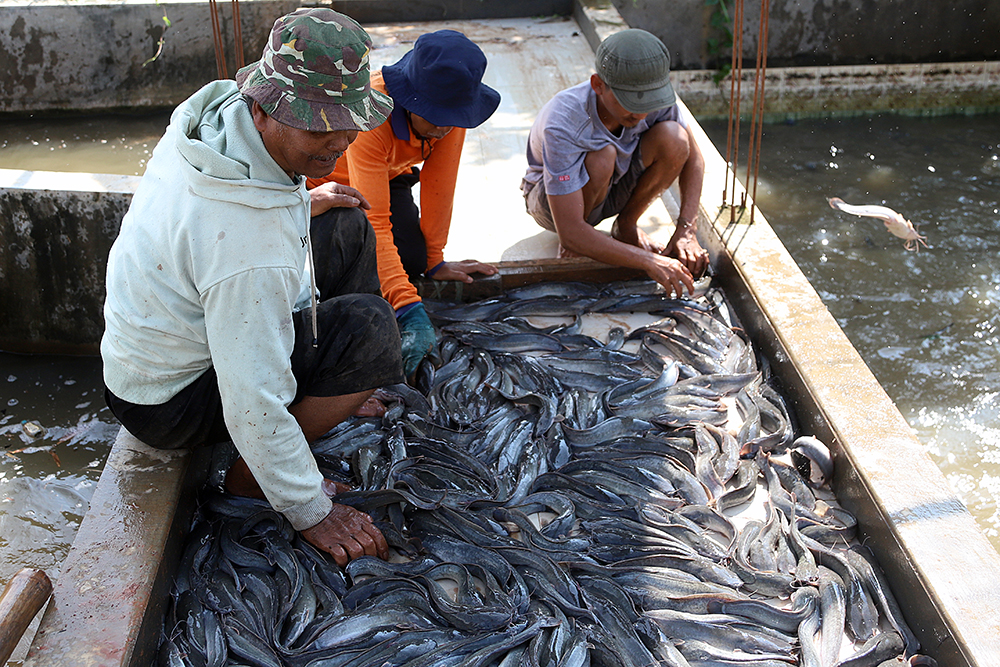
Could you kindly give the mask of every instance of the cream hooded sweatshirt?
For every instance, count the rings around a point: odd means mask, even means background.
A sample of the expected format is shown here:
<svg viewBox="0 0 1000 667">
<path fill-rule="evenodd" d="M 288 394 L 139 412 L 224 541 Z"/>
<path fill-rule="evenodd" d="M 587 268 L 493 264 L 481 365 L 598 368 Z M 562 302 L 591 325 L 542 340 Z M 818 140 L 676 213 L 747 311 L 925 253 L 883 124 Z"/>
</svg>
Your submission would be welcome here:
<svg viewBox="0 0 1000 667">
<path fill-rule="evenodd" d="M 316 524 L 330 512 L 331 502 L 322 491 L 322 477 L 299 426 L 287 409 L 297 390 L 290 363 L 294 337 L 292 312 L 310 303 L 309 277 L 306 268 L 310 200 L 302 178 L 294 182 L 268 154 L 246 104 L 233 81 L 216 81 L 205 86 L 174 110 L 169 127 L 153 153 L 110 254 L 107 273 L 106 328 L 101 347 L 105 381 L 113 393 L 129 402 L 148 405 L 164 403 L 213 365 L 216 369 L 229 433 L 273 507 L 284 514 L 298 531 Z"/>
</svg>

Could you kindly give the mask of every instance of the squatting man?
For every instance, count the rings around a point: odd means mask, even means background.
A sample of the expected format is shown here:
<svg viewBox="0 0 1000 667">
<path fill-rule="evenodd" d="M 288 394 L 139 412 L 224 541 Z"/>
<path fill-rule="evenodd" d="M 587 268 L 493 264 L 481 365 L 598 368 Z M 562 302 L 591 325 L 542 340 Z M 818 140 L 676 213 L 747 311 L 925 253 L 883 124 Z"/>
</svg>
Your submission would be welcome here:
<svg viewBox="0 0 1000 667">
<path fill-rule="evenodd" d="M 677 105 L 669 75 L 670 59 L 666 48 L 658 38 L 642 29 L 627 29 L 607 37 L 597 49 L 595 71 L 590 80 L 557 93 L 541 110 L 530 131 L 527 152 L 528 168 L 522 184 L 527 210 L 541 227 L 558 233 L 561 256 L 585 256 L 608 264 L 639 269 L 675 294 L 693 293 L 693 278 L 705 272 L 709 257 L 696 238 L 696 219 L 704 175 L 704 159 Z M 680 213 L 674 235 L 664 247 L 637 227 L 640 215 L 676 180 L 680 190 Z M 616 216 L 611 237 L 594 228 L 600 221 Z"/>
</svg>

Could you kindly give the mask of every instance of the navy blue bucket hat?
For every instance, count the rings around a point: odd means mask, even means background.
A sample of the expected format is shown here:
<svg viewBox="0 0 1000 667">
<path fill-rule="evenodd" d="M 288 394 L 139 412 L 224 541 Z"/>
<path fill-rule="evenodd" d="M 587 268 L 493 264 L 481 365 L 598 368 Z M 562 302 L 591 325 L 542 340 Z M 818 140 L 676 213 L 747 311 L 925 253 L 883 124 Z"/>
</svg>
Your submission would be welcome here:
<svg viewBox="0 0 1000 667">
<path fill-rule="evenodd" d="M 461 33 L 453 30 L 442 30 L 421 35 L 415 42 L 414 48 L 393 65 L 382 67 L 383 78 L 390 95 L 399 106 L 436 126 L 470 128 L 479 126 L 493 114 L 500 102 L 500 93 L 481 82 L 487 63 L 486 57 L 478 46 Z"/>
</svg>

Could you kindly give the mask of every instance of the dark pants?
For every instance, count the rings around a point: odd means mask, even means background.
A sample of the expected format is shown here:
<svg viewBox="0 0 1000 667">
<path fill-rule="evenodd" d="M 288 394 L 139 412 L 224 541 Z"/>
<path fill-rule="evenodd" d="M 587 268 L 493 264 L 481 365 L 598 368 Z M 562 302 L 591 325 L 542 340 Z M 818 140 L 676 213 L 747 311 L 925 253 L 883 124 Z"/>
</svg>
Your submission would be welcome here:
<svg viewBox="0 0 1000 667">
<path fill-rule="evenodd" d="M 328 397 L 350 394 L 403 381 L 399 333 L 392 308 L 380 295 L 376 266 L 374 231 L 361 210 L 336 208 L 312 219 L 310 232 L 316 264 L 316 277 L 320 298 L 317 314 L 319 337 L 315 348 L 313 344 L 311 308 L 293 313 L 295 342 L 290 362 L 297 384 L 297 392 L 293 404 L 308 396 Z M 230 440 L 223 416 L 223 407 L 214 368 L 210 368 L 166 403 L 158 405 L 137 405 L 121 399 L 105 388 L 105 398 L 112 412 L 127 430 L 144 443 L 162 449 L 182 448 Z"/>
<path fill-rule="evenodd" d="M 394 244 L 401 259 L 404 270 L 411 279 L 420 277 L 427 269 L 427 255 L 425 239 L 420 228 L 420 212 L 413 198 L 412 189 L 419 181 L 419 169 L 414 167 L 410 173 L 401 175 L 389 181 L 390 197 L 390 215 Z"/>
<path fill-rule="evenodd" d="M 619 214 L 631 198 L 639 180 L 645 170 L 642 161 L 641 150 L 637 147 L 632 157 L 629 168 L 610 188 L 603 202 L 597 205 L 585 221 L 590 225 L 595 227 L 604 220 Z M 534 184 L 523 180 L 522 185 L 527 211 L 541 227 L 549 231 L 556 231 L 543 179 Z"/>
</svg>

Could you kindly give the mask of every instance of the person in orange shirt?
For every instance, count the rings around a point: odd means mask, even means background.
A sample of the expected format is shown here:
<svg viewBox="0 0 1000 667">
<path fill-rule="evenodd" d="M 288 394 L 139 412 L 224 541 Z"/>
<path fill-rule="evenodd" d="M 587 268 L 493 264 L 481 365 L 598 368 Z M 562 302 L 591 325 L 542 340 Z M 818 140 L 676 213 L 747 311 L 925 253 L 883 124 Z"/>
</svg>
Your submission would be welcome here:
<svg viewBox="0 0 1000 667">
<path fill-rule="evenodd" d="M 401 336 L 405 375 L 409 378 L 437 340 L 412 279 L 422 275 L 439 280 L 473 281 L 472 273 L 495 275 L 496 267 L 473 260 L 444 262 L 444 250 L 450 227 L 457 175 L 466 131 L 485 122 L 499 106 L 500 94 L 481 82 L 488 61 L 480 48 L 459 31 L 441 30 L 419 36 L 412 49 L 396 63 L 371 74 L 371 88 L 389 95 L 396 104 L 388 122 L 370 131 L 360 133 L 329 177 L 309 180 L 313 220 L 336 206 L 358 206 L 366 210 L 376 236 L 378 272 L 383 295 L 395 310 Z M 420 183 L 420 206 L 414 202 L 412 187 Z M 360 200 L 346 186 L 356 189 L 363 196 Z"/>
</svg>

